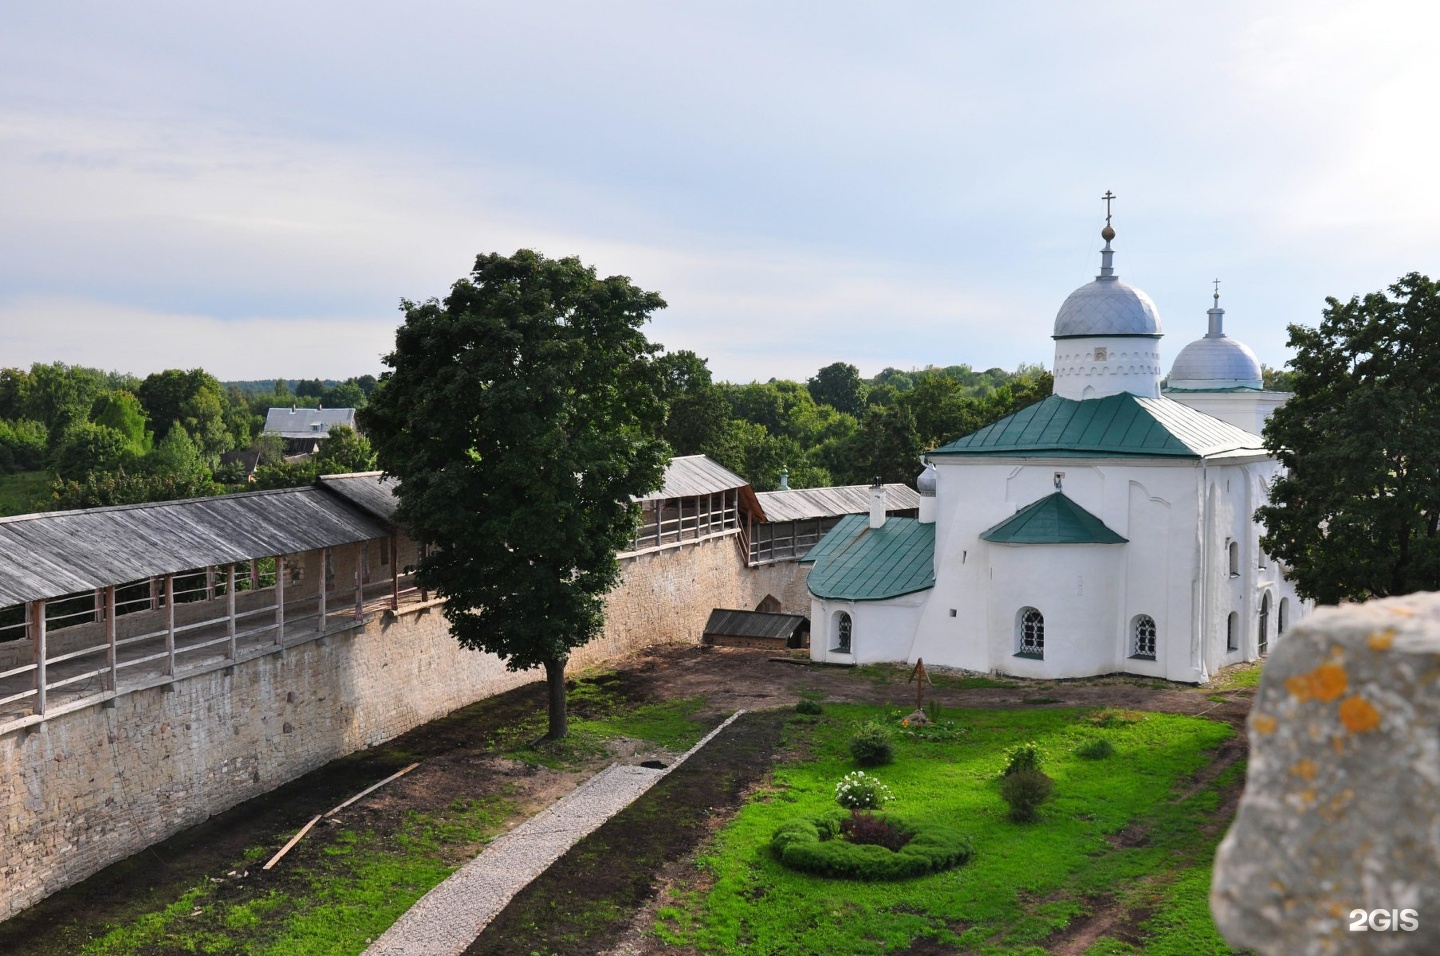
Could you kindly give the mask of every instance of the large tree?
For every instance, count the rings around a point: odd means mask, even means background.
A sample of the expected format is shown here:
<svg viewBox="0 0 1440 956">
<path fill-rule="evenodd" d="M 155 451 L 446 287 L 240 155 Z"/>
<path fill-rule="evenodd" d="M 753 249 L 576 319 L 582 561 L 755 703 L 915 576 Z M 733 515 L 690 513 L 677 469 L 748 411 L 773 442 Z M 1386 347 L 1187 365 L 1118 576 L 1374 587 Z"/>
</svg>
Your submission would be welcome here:
<svg viewBox="0 0 1440 956">
<path fill-rule="evenodd" d="M 1318 328 L 1290 325 L 1289 344 L 1297 353 L 1291 362 L 1293 397 L 1274 412 L 1264 431 L 1266 445 L 1285 468 L 1270 490 L 1270 503 L 1256 513 L 1267 529 L 1261 543 L 1267 552 L 1285 563 L 1300 595 L 1327 603 L 1440 588 L 1440 287 L 1427 277 L 1412 272 L 1387 290 L 1343 303 L 1330 297 Z"/>
<path fill-rule="evenodd" d="M 602 279 L 576 258 L 553 260 L 524 249 L 512 256 L 480 255 L 471 276 L 456 282 L 444 302 L 401 303 L 406 316 L 381 381 L 361 419 L 385 471 L 399 479 L 397 520 L 430 549 L 417 570 L 420 583 L 447 598 L 444 613 L 460 643 L 497 654 L 513 671 L 543 666 L 547 677 L 550 739 L 566 734 L 564 671 L 570 652 L 595 637 L 603 626 L 603 598 L 618 580 L 617 552 L 629 541 L 636 520 L 632 498 L 657 488 L 664 472 L 664 382 L 642 327 L 664 300 L 618 276 Z"/>
</svg>

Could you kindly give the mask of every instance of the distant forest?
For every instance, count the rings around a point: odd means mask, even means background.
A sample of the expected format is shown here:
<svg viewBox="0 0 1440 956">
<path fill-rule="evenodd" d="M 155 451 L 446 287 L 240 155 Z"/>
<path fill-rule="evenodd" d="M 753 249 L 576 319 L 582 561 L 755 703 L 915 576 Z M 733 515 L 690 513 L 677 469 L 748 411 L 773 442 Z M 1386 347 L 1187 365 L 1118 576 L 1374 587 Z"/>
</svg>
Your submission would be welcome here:
<svg viewBox="0 0 1440 956">
<path fill-rule="evenodd" d="M 36 364 L 29 369 L 0 368 L 0 515 L 200 496 L 239 490 L 304 485 L 324 473 L 373 469 L 376 461 L 366 439 L 345 428 L 331 433 L 315 456 L 287 462 L 280 439 L 260 434 L 270 407 L 363 408 L 379 382 L 368 373 L 341 381 L 314 379 L 221 382 L 201 369 L 164 371 L 145 378 L 58 363 Z M 758 491 L 777 488 L 784 471 L 792 488 L 914 480 L 924 453 L 1050 395 L 1051 374 L 1040 365 L 978 371 L 967 365 L 886 370 L 864 379 L 853 364 L 834 362 L 803 382 L 779 379 L 742 384 L 714 381 L 705 358 L 683 351 L 661 355 L 671 410 L 664 434 L 676 454 L 706 454 L 749 480 Z M 1266 369 L 1266 386 L 1286 390 L 1288 374 Z"/>
</svg>

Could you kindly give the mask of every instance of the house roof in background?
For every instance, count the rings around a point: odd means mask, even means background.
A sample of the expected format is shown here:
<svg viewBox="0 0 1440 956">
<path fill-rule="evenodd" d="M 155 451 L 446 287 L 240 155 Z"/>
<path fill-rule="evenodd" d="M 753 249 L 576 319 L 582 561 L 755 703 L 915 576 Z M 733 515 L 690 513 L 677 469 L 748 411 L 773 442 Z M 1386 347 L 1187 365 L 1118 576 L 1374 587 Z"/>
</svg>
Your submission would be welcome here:
<svg viewBox="0 0 1440 956">
<path fill-rule="evenodd" d="M 356 427 L 356 408 L 338 408 L 312 409 L 294 406 L 286 408 L 268 408 L 263 434 L 276 434 L 284 438 L 327 438 L 330 428 L 338 426 Z"/>
</svg>

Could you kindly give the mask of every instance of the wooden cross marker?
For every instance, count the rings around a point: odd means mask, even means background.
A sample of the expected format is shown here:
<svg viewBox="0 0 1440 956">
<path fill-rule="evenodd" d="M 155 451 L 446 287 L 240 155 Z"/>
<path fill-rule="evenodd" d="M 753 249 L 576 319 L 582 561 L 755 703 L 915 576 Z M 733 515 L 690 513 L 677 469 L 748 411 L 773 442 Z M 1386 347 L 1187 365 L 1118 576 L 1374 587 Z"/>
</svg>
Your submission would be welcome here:
<svg viewBox="0 0 1440 956">
<path fill-rule="evenodd" d="M 921 658 L 917 658 L 917 663 L 913 669 L 907 683 L 915 682 L 917 697 L 916 710 L 923 710 L 923 699 L 924 687 L 928 685 L 933 686 Z"/>
</svg>

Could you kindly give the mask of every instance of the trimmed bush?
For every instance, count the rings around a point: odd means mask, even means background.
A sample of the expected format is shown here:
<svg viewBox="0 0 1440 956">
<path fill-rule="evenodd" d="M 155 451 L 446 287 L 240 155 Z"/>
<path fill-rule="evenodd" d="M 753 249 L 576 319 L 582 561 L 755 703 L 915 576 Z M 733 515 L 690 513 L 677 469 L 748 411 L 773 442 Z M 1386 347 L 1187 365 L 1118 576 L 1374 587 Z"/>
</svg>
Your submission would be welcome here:
<svg viewBox="0 0 1440 956">
<path fill-rule="evenodd" d="M 1001 794 L 1010 807 L 1010 818 L 1016 822 L 1033 822 L 1038 819 L 1038 808 L 1053 792 L 1053 780 L 1037 769 L 1021 769 L 1005 776 L 1001 782 Z"/>
<path fill-rule="evenodd" d="M 861 725 L 852 738 L 849 745 L 849 751 L 854 760 L 862 766 L 878 766 L 890 763 L 894 760 L 892 739 L 889 729 L 881 724 L 872 721 Z"/>
<path fill-rule="evenodd" d="M 1002 776 L 1007 777 L 1022 771 L 1040 771 L 1044 758 L 1044 754 L 1039 745 L 1033 742 L 1028 742 L 1011 748 L 1006 752 L 1007 764 Z"/>
<path fill-rule="evenodd" d="M 1088 741 L 1077 748 L 1076 754 L 1082 758 L 1092 760 L 1106 759 L 1115 753 L 1115 748 L 1109 740 L 1101 738 Z"/>
<path fill-rule="evenodd" d="M 956 831 L 940 826 L 917 826 L 898 818 L 881 817 L 894 827 L 913 836 L 898 852 L 877 845 L 855 844 L 843 839 L 821 839 L 821 829 L 812 820 L 791 820 L 777 829 L 771 841 L 771 849 L 778 860 L 788 868 L 818 876 L 860 880 L 893 880 L 923 875 L 961 865 L 970 859 L 971 847 L 969 839 Z"/>
<path fill-rule="evenodd" d="M 799 714 L 815 716 L 823 713 L 823 709 L 819 702 L 802 698 L 795 706 L 795 712 Z"/>
</svg>

